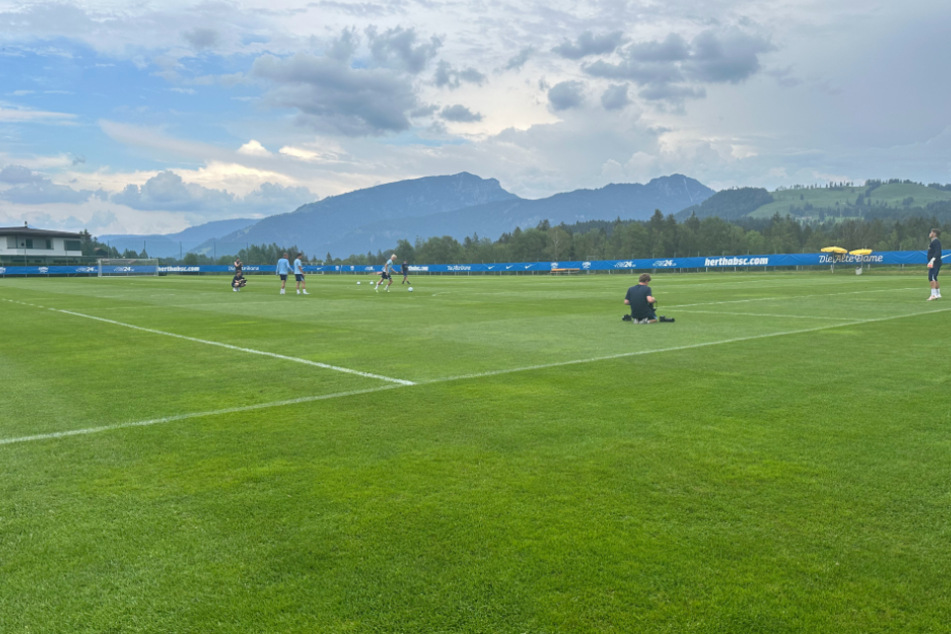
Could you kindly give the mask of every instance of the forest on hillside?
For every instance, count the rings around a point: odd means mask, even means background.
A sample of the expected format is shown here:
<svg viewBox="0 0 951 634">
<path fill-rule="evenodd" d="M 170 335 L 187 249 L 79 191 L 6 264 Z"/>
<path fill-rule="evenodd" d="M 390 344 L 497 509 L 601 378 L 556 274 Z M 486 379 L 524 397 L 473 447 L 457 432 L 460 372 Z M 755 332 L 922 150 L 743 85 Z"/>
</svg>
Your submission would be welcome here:
<svg viewBox="0 0 951 634">
<path fill-rule="evenodd" d="M 694 214 L 682 222 L 657 210 L 649 221 L 592 221 L 571 225 L 552 225 L 545 220 L 532 228 L 515 230 L 494 240 L 473 235 L 460 241 L 447 236 L 418 239 L 413 243 L 402 239 L 387 249 L 341 257 L 305 253 L 305 260 L 312 264 L 379 265 L 394 252 L 400 261 L 448 264 L 514 262 L 603 260 L 749 254 L 814 253 L 827 246 L 836 245 L 849 249 L 870 248 L 876 251 L 921 250 L 927 249 L 929 232 L 932 227 L 947 228 L 934 216 L 915 215 L 889 221 L 881 219 L 833 221 L 810 224 L 788 215 L 762 219 L 745 218 L 729 221 L 716 217 L 697 218 Z M 215 258 L 190 252 L 180 259 L 162 259 L 162 264 L 231 264 L 236 256 L 249 265 L 275 263 L 284 251 L 295 255 L 299 250 L 295 245 L 253 245 L 234 254 L 223 255 Z M 145 252 L 115 252 L 86 234 L 84 252 L 102 257 L 149 257 Z"/>
<path fill-rule="evenodd" d="M 759 220 L 751 219 L 729 222 L 717 217 L 698 219 L 695 215 L 681 222 L 658 211 L 649 221 L 588 222 L 570 226 L 563 225 L 553 226 L 544 221 L 536 227 L 504 234 L 496 241 L 473 235 L 460 242 L 450 237 L 435 237 L 410 243 L 403 239 L 392 249 L 337 259 L 328 254 L 321 262 L 336 264 L 380 264 L 391 252 L 412 263 L 472 263 L 597 260 L 686 257 L 691 256 L 817 252 L 824 247 L 834 245 L 850 249 L 869 248 L 877 251 L 924 250 L 928 247 L 928 235 L 932 227 L 942 227 L 934 218 L 917 216 L 890 223 L 881 220 L 829 222 L 816 225 L 805 224 L 789 216 Z"/>
</svg>

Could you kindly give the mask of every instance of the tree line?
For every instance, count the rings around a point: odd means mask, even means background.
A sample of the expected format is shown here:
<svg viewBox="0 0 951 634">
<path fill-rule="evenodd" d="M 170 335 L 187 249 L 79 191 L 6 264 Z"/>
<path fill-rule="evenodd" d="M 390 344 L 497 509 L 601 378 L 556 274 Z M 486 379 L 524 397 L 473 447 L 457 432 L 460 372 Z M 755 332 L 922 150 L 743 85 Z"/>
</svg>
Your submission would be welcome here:
<svg viewBox="0 0 951 634">
<path fill-rule="evenodd" d="M 504 233 L 496 241 L 473 234 L 460 241 L 450 236 L 432 237 L 415 241 L 401 240 L 390 249 L 335 258 L 329 252 L 322 258 L 305 254 L 305 261 L 314 264 L 352 265 L 378 265 L 395 252 L 400 262 L 448 264 L 514 262 L 607 260 L 750 254 L 773 254 L 815 252 L 826 246 L 841 246 L 848 249 L 869 248 L 880 251 L 923 250 L 927 248 L 930 228 L 944 228 L 935 216 L 912 215 L 898 220 L 873 219 L 833 220 L 809 224 L 788 215 L 762 219 L 743 218 L 730 221 L 713 216 L 700 219 L 693 215 L 680 222 L 672 215 L 664 215 L 658 209 L 648 221 L 589 221 L 570 225 L 541 222 L 535 227 Z M 186 265 L 231 264 L 236 256 L 248 264 L 274 264 L 284 251 L 295 254 L 301 251 L 295 246 L 272 245 L 251 245 L 237 253 L 213 258 L 204 254 L 188 253 L 182 258 L 161 258 L 162 264 L 182 264 Z M 84 231 L 83 254 L 101 257 L 149 257 L 147 253 L 128 250 L 120 252 L 97 241 Z"/>
<path fill-rule="evenodd" d="M 880 251 L 923 250 L 927 248 L 929 229 L 942 226 L 934 218 L 915 216 L 892 222 L 880 220 L 836 220 L 813 225 L 801 222 L 793 217 L 776 215 L 768 219 L 744 219 L 730 222 L 714 216 L 700 219 L 693 215 L 681 222 L 656 210 L 649 221 L 593 221 L 571 225 L 560 224 L 555 227 L 545 220 L 533 228 L 523 230 L 518 228 L 494 241 L 474 235 L 461 241 L 445 236 L 414 241 L 400 240 L 393 249 L 335 259 L 328 254 L 323 262 L 333 264 L 380 264 L 391 252 L 412 263 L 439 263 L 450 264 L 473 263 L 606 260 L 748 254 L 814 253 L 827 246 L 841 246 L 848 249 L 869 248 Z"/>
</svg>

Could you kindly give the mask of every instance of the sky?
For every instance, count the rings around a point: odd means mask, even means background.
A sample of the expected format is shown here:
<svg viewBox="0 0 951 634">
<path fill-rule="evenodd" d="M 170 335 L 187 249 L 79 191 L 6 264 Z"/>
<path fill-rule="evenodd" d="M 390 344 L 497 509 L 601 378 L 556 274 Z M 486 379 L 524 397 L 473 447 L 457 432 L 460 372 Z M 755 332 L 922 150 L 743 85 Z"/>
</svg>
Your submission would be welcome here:
<svg viewBox="0 0 951 634">
<path fill-rule="evenodd" d="M 53 2 L 0 0 L 0 225 L 108 234 L 172 233 L 218 219 L 265 217 L 334 195 L 399 180 L 464 172 L 495 179 L 508 191 L 528 199 L 615 183 L 640 183 L 678 172 L 717 190 L 739 187 L 785 187 L 896 178 L 928 183 L 951 183 L 951 82 L 946 78 L 951 57 L 951 4 L 945 0 L 608 0 L 588 2 L 561 0 L 314 0 L 84 0 Z"/>
</svg>

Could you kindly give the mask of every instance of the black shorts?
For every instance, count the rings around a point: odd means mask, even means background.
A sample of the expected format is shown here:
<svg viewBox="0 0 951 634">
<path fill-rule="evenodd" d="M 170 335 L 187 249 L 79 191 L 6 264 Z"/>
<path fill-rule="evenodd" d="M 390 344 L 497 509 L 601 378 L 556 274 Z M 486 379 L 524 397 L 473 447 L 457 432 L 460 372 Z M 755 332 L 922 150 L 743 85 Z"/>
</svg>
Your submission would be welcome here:
<svg viewBox="0 0 951 634">
<path fill-rule="evenodd" d="M 391 277 L 388 273 L 384 272 L 382 272 L 380 273 L 382 281 L 383 280 L 387 280 L 391 279 Z"/>
<path fill-rule="evenodd" d="M 941 267 L 942 262 L 935 262 L 932 267 L 928 269 L 928 281 L 936 281 Z"/>
<path fill-rule="evenodd" d="M 295 276 L 295 280 L 298 282 L 300 282 L 304 280 L 304 275 L 299 273 L 296 273 Z"/>
</svg>

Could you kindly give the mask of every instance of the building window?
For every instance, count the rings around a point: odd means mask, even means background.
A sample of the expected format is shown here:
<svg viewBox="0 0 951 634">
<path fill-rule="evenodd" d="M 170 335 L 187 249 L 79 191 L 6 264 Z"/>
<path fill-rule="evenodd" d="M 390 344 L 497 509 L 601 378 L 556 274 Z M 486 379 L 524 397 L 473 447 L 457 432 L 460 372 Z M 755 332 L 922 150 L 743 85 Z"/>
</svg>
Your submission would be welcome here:
<svg viewBox="0 0 951 634">
<path fill-rule="evenodd" d="M 65 250 L 70 251 L 81 251 L 82 249 L 81 240 L 65 240 Z"/>
<path fill-rule="evenodd" d="M 30 249 L 34 248 L 33 247 L 33 240 L 29 238 L 25 240 L 25 248 Z"/>
</svg>

